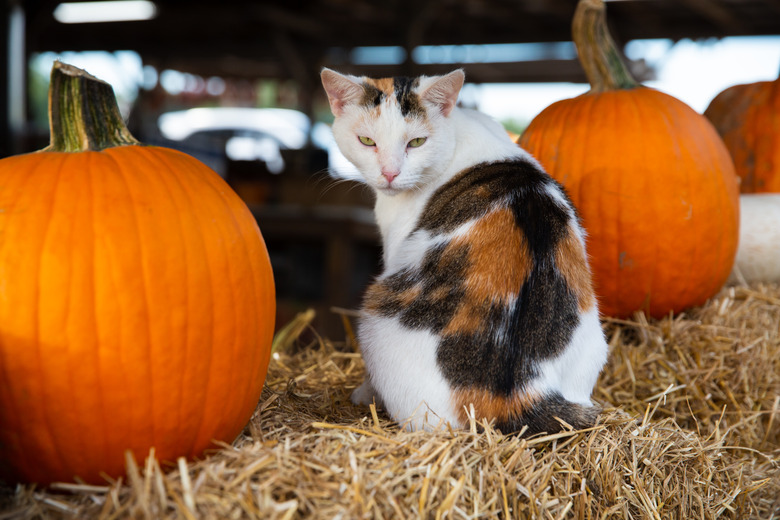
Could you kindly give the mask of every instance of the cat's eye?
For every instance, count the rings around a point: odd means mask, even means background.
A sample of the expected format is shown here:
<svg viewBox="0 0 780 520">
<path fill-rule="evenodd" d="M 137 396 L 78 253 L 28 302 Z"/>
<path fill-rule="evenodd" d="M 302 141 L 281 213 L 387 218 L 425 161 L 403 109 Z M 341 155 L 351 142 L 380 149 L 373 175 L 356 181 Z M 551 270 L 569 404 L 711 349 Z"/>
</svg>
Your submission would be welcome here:
<svg viewBox="0 0 780 520">
<path fill-rule="evenodd" d="M 362 144 L 368 146 L 375 146 L 376 144 L 374 140 L 369 137 L 363 136 L 358 136 L 359 139 Z"/>
<path fill-rule="evenodd" d="M 408 143 L 408 147 L 412 148 L 416 148 L 419 147 L 426 142 L 427 138 L 425 137 L 421 137 L 413 139 Z"/>
</svg>

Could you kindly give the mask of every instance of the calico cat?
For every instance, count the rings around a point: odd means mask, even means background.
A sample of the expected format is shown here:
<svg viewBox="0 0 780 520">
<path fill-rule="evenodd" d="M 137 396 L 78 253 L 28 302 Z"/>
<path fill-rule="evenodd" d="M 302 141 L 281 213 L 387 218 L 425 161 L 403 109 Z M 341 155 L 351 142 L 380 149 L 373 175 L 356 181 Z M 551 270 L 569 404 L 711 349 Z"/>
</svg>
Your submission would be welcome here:
<svg viewBox="0 0 780 520">
<path fill-rule="evenodd" d="M 574 208 L 561 186 L 545 173 L 538 163 L 510 139 L 502 126 L 484 114 L 455 106 L 465 76 L 461 70 L 434 77 L 372 79 L 355 77 L 324 69 L 320 75 L 335 118 L 332 129 L 338 146 L 376 193 L 375 215 L 383 240 L 383 273 L 367 290 L 357 332 L 367 372 L 365 382 L 351 394 L 353 403 L 367 405 L 374 401 L 408 429 L 467 426 L 472 404 L 477 420 L 490 419 L 504 434 L 526 428 L 526 433 L 551 432 L 562 429 L 559 419 L 576 428 L 592 426 L 599 412 L 589 398 L 609 350 L 600 325 L 585 248 L 585 235 Z"/>
</svg>

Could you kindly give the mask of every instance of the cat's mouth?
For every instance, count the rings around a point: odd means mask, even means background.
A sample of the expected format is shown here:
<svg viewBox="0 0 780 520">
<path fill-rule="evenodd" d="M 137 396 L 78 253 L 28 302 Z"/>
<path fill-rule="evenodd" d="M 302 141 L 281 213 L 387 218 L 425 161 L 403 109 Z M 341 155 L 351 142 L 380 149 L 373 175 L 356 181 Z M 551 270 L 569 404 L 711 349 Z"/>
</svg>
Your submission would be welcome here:
<svg viewBox="0 0 780 520">
<path fill-rule="evenodd" d="M 394 178 L 388 180 L 386 177 L 382 177 L 375 182 L 376 189 L 386 195 L 394 195 L 408 189 L 404 182 L 399 182 L 398 179 Z"/>
<path fill-rule="evenodd" d="M 382 193 L 386 195 L 392 196 L 407 190 L 407 188 L 401 187 L 394 185 L 388 184 L 383 186 L 377 186 L 377 189 Z"/>
<path fill-rule="evenodd" d="M 396 179 L 391 182 L 375 182 L 373 187 L 384 195 L 393 196 L 403 193 L 418 192 L 425 189 L 426 184 L 420 179 L 414 179 L 410 177 L 405 177 L 401 179 Z"/>
</svg>

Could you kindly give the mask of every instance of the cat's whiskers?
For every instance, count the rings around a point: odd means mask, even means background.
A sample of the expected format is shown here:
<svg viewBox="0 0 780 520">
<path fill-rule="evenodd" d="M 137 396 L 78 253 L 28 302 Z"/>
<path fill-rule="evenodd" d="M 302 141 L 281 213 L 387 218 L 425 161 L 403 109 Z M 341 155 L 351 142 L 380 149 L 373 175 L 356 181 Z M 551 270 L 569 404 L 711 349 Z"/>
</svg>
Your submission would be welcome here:
<svg viewBox="0 0 780 520">
<path fill-rule="evenodd" d="M 321 176 L 316 181 L 317 185 L 324 184 L 324 187 L 319 187 L 319 198 L 321 199 L 332 190 L 339 186 L 347 184 L 349 188 L 345 191 L 348 193 L 355 189 L 370 190 L 370 188 L 363 182 L 357 179 L 346 178 L 342 177 L 334 177 L 331 173 L 327 176 Z M 325 173 L 329 170 L 322 170 L 318 173 Z"/>
</svg>

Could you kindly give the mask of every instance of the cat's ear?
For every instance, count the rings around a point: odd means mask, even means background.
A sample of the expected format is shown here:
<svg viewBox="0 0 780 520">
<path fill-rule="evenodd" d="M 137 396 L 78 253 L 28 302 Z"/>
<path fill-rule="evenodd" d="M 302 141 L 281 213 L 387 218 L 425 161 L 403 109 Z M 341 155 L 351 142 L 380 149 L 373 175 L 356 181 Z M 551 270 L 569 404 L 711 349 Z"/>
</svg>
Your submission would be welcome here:
<svg viewBox="0 0 780 520">
<path fill-rule="evenodd" d="M 465 78 L 465 74 L 462 69 L 458 69 L 448 74 L 437 78 L 421 93 L 421 98 L 425 101 L 439 107 L 444 117 L 448 116 L 456 104 L 459 93 L 464 83 Z"/>
<path fill-rule="evenodd" d="M 327 94 L 332 113 L 336 116 L 340 116 L 343 112 L 345 106 L 359 101 L 364 93 L 364 89 L 355 77 L 343 75 L 325 67 L 321 73 L 321 78 L 323 86 Z"/>
</svg>

